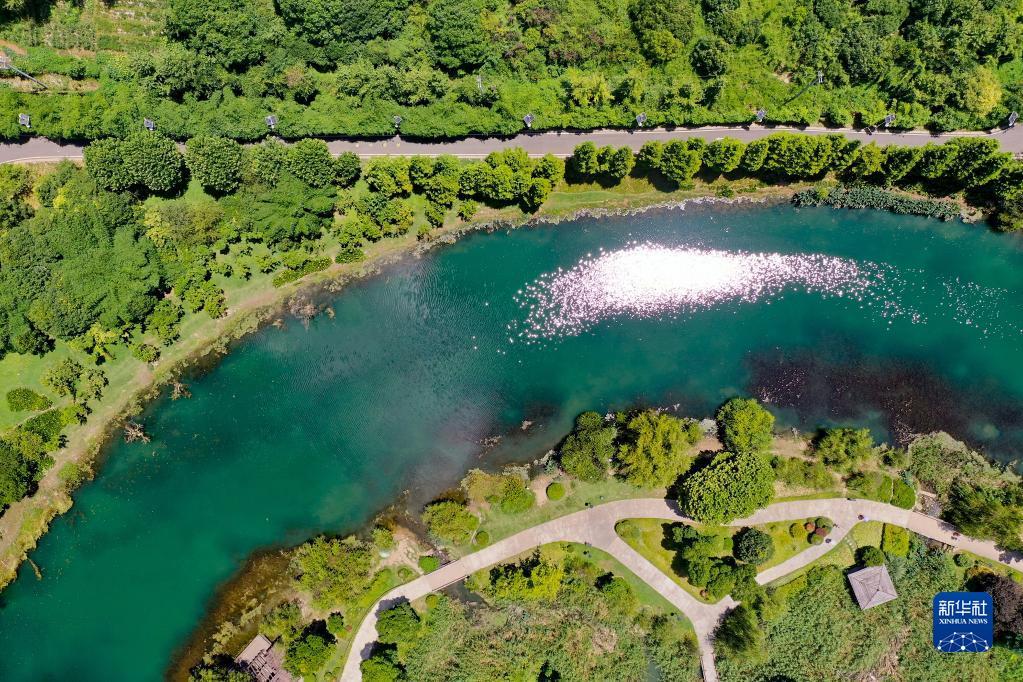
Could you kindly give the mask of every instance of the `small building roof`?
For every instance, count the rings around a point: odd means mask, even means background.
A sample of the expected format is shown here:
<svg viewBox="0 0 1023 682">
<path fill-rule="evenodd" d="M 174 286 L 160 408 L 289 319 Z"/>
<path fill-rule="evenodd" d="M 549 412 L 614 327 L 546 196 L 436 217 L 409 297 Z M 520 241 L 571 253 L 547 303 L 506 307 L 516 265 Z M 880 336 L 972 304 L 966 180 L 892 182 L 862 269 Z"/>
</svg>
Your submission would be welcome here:
<svg viewBox="0 0 1023 682">
<path fill-rule="evenodd" d="M 241 668 L 253 676 L 257 682 L 293 682 L 291 675 L 283 669 L 283 656 L 279 648 L 275 648 L 273 643 L 262 634 L 258 634 L 235 659 Z"/>
<path fill-rule="evenodd" d="M 859 606 L 865 610 L 898 598 L 898 596 L 889 574 L 885 565 L 871 566 L 849 574 L 848 578 Z"/>
</svg>

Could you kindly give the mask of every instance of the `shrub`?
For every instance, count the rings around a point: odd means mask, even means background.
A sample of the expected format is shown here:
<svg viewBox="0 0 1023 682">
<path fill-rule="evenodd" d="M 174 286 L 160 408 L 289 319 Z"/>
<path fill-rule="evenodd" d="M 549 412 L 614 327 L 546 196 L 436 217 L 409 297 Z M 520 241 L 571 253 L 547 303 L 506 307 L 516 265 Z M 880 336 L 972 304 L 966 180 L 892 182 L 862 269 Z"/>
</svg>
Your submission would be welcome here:
<svg viewBox="0 0 1023 682">
<path fill-rule="evenodd" d="M 336 612 L 329 615 L 326 621 L 326 630 L 336 637 L 339 637 L 345 634 L 345 624 L 343 614 Z"/>
<path fill-rule="evenodd" d="M 484 530 L 479 530 L 475 535 L 473 541 L 476 546 L 480 547 L 484 547 L 488 545 L 490 541 L 490 538 L 488 532 Z"/>
<path fill-rule="evenodd" d="M 792 538 L 797 538 L 801 536 L 805 536 L 804 528 L 804 524 L 797 522 L 791 524 L 789 529 L 789 533 Z"/>
<path fill-rule="evenodd" d="M 825 527 L 817 526 L 813 532 L 816 535 L 823 538 L 829 534 L 830 529 Z"/>
<path fill-rule="evenodd" d="M 425 596 L 425 604 L 428 609 L 433 609 L 437 607 L 440 602 L 440 596 L 435 593 L 431 593 Z"/>
<path fill-rule="evenodd" d="M 443 500 L 429 504 L 424 511 L 423 518 L 431 533 L 440 539 L 456 544 L 463 544 L 467 542 L 478 524 L 478 520 L 465 505 L 452 500 Z"/>
<path fill-rule="evenodd" d="M 806 531 L 811 533 L 815 531 L 816 527 L 815 523 L 811 521 L 807 521 L 803 526 Z"/>
<path fill-rule="evenodd" d="M 556 501 L 562 499 L 565 494 L 564 486 L 559 482 L 553 482 L 547 487 L 546 492 L 547 498 L 552 501 Z"/>
<path fill-rule="evenodd" d="M 976 565 L 976 559 L 963 551 L 954 556 L 954 561 L 957 566 L 968 569 Z"/>
<path fill-rule="evenodd" d="M 813 545 L 819 545 L 824 542 L 824 538 L 816 533 L 811 533 L 808 537 L 808 542 Z"/>
<path fill-rule="evenodd" d="M 419 557 L 418 562 L 419 568 L 425 573 L 429 573 L 436 570 L 440 567 L 440 560 L 438 557 L 431 555 L 424 555 Z"/>
<path fill-rule="evenodd" d="M 138 343 L 132 346 L 132 353 L 134 357 L 143 362 L 148 363 L 152 363 L 158 360 L 160 353 L 159 349 L 150 344 L 142 343 Z"/>
<path fill-rule="evenodd" d="M 6 397 L 8 407 L 12 412 L 45 410 L 52 406 L 52 401 L 48 398 L 28 388 L 20 387 L 11 390 L 7 392 Z"/>
<path fill-rule="evenodd" d="M 775 549 L 773 540 L 770 535 L 756 528 L 747 528 L 742 530 L 737 534 L 733 553 L 736 559 L 740 561 L 757 565 L 765 563 L 773 556 Z"/>
<path fill-rule="evenodd" d="M 503 479 L 499 496 L 499 505 L 502 512 L 512 514 L 521 513 L 531 508 L 535 502 L 535 495 L 527 486 L 525 481 L 517 475 L 505 475 Z"/>
<path fill-rule="evenodd" d="M 833 521 L 826 517 L 818 517 L 814 519 L 814 523 L 815 527 L 826 528 L 829 532 L 834 525 Z"/>
<path fill-rule="evenodd" d="M 881 547 L 885 554 L 889 556 L 906 556 L 909 549 L 910 538 L 907 530 L 901 527 L 890 524 L 885 524 L 883 528 L 882 541 Z"/>
<path fill-rule="evenodd" d="M 906 509 L 911 509 L 915 506 L 916 498 L 916 491 L 911 485 L 900 479 L 895 479 L 893 485 L 891 504 Z"/>
<path fill-rule="evenodd" d="M 882 566 L 885 562 L 885 555 L 880 549 L 874 546 L 869 545 L 858 548 L 857 552 L 857 559 L 859 563 L 865 566 Z"/>
<path fill-rule="evenodd" d="M 616 427 L 605 424 L 602 416 L 594 412 L 584 412 L 577 417 L 574 430 L 565 440 L 559 451 L 561 466 L 569 474 L 586 482 L 596 482 L 606 478 L 611 459 L 615 453 Z"/>
<path fill-rule="evenodd" d="M 847 469 L 866 459 L 871 455 L 873 447 L 873 441 L 868 429 L 835 428 L 826 430 L 820 438 L 814 443 L 814 450 L 823 463 L 829 466 L 841 469 Z"/>
</svg>

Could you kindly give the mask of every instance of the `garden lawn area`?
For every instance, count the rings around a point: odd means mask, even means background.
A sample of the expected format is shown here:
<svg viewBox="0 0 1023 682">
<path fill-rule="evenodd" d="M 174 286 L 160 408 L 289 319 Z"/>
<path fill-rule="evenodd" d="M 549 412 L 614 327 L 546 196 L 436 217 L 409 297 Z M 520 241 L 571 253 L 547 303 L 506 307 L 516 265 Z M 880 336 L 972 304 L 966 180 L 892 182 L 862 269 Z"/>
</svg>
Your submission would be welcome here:
<svg viewBox="0 0 1023 682">
<path fill-rule="evenodd" d="M 775 587 L 787 584 L 804 575 L 815 566 L 832 566 L 842 569 L 853 567 L 856 563 L 855 551 L 857 547 L 872 545 L 880 548 L 884 523 L 876 521 L 865 521 L 857 524 L 843 540 L 837 543 L 835 547 L 811 564 L 778 579 L 770 584 Z"/>
<path fill-rule="evenodd" d="M 702 590 L 692 585 L 674 569 L 675 551 L 664 547 L 667 528 L 674 524 L 658 519 L 628 519 L 617 523 L 616 531 L 623 540 L 681 587 L 701 601 L 713 603 L 701 595 Z"/>
<path fill-rule="evenodd" d="M 794 523 L 803 524 L 814 519 L 809 518 L 758 525 L 754 527 L 765 532 L 771 537 L 774 543 L 774 555 L 766 562 L 758 566 L 758 572 L 762 571 L 782 563 L 793 556 L 812 546 L 807 540 L 809 533 L 804 531 L 793 537 L 790 529 Z"/>
<path fill-rule="evenodd" d="M 501 511 L 496 504 L 483 511 L 479 530 L 487 533 L 491 543 L 558 517 L 587 508 L 615 500 L 635 498 L 661 497 L 665 494 L 664 490 L 643 489 L 634 487 L 614 478 L 595 483 L 589 483 L 578 480 L 559 478 L 565 489 L 564 497 L 556 501 L 548 500 L 520 513 L 509 513 Z M 453 548 L 452 554 L 456 559 L 474 551 L 478 548 L 467 544 Z"/>
<path fill-rule="evenodd" d="M 694 586 L 675 569 L 676 550 L 665 547 L 670 528 L 675 523 L 656 519 L 628 519 L 618 524 L 617 532 L 627 543 L 688 592 L 705 602 L 712 602 L 701 595 L 702 589 Z M 790 534 L 790 528 L 793 523 L 803 524 L 811 519 L 797 519 L 793 521 L 779 522 L 754 526 L 770 535 L 774 542 L 775 552 L 771 559 L 758 567 L 758 572 L 779 564 L 811 546 L 806 539 L 808 532 L 795 537 Z M 742 527 L 696 526 L 702 534 L 729 537 L 740 531 Z M 731 556 L 729 551 L 721 551 L 716 556 Z"/>
</svg>

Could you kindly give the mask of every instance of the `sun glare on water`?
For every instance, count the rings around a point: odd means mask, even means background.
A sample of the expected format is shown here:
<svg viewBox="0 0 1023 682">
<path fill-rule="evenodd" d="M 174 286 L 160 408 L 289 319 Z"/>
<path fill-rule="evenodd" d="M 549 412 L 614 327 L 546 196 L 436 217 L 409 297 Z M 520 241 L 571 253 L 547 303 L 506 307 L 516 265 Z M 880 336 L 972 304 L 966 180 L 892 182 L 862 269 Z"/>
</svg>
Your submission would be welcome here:
<svg viewBox="0 0 1023 682">
<path fill-rule="evenodd" d="M 684 314 L 734 301 L 748 303 L 775 296 L 788 288 L 861 300 L 866 291 L 883 278 L 877 270 L 850 260 L 816 254 L 785 255 L 776 253 L 750 253 L 692 248 L 674 248 L 644 243 L 586 258 L 569 270 L 562 270 L 542 276 L 523 290 L 516 299 L 528 312 L 519 336 L 527 340 L 539 340 L 580 333 L 605 319 L 624 316 L 642 318 Z"/>
</svg>

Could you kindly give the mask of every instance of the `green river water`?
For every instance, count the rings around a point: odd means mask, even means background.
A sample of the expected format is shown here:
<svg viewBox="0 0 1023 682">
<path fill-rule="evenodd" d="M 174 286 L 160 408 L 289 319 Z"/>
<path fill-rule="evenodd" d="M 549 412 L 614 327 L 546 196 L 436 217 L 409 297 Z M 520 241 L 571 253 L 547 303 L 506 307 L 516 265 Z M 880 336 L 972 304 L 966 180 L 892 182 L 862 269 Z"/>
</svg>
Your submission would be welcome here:
<svg viewBox="0 0 1023 682">
<path fill-rule="evenodd" d="M 259 547 L 297 543 L 320 531 L 352 531 L 406 488 L 419 500 L 456 481 L 467 467 L 506 458 L 533 458 L 553 446 L 581 410 L 678 404 L 678 412 L 706 417 L 726 398 L 743 392 L 767 400 L 785 425 L 807 427 L 836 422 L 866 424 L 886 438 L 944 427 L 1006 461 L 1023 453 L 1023 242 L 975 227 L 879 213 L 712 205 L 492 233 L 477 233 L 348 288 L 331 303 L 336 315 L 253 334 L 212 370 L 191 380 L 191 400 L 159 400 L 144 417 L 152 444 L 113 444 L 98 478 L 81 489 L 72 512 L 57 520 L 32 556 L 46 577 L 38 582 L 28 566 L 0 597 L 0 680 L 157 680 L 202 616 L 216 590 Z M 481 458 L 481 439 L 503 434 L 501 445 Z"/>
</svg>

